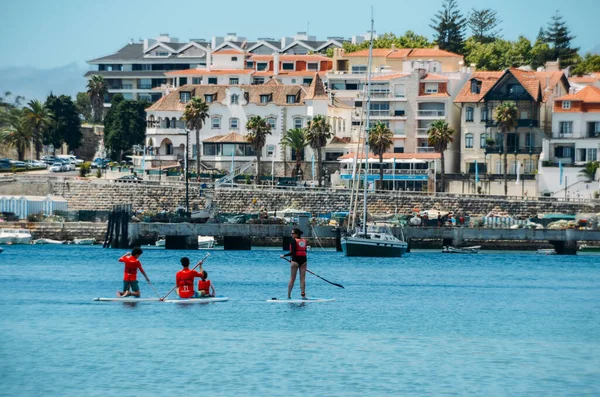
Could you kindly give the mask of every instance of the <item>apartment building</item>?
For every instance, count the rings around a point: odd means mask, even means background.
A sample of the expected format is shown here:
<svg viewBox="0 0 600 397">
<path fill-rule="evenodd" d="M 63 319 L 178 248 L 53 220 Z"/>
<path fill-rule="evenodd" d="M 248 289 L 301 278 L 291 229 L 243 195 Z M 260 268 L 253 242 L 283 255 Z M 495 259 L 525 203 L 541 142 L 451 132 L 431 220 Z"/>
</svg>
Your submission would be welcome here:
<svg viewBox="0 0 600 397">
<path fill-rule="evenodd" d="M 328 100 L 321 80 L 316 73 L 310 87 L 299 85 L 284 85 L 274 79 L 264 85 L 228 85 L 188 84 L 177 88 L 147 109 L 147 127 L 145 144 L 148 149 L 146 159 L 153 166 L 164 165 L 170 163 L 175 164 L 183 159 L 186 151 L 186 139 L 189 139 L 190 151 L 190 158 L 195 158 L 199 150 L 202 160 L 207 166 L 222 169 L 229 169 L 233 156 L 236 162 L 247 162 L 253 160 L 256 155 L 245 139 L 247 132 L 245 125 L 251 116 L 260 116 L 268 120 L 272 133 L 268 136 L 262 155 L 265 163 L 292 161 L 291 150 L 282 148 L 280 143 L 282 136 L 288 129 L 305 127 L 312 116 L 319 114 L 327 115 Z M 200 143 L 195 140 L 195 131 L 187 132 L 183 114 L 186 105 L 194 97 L 200 97 L 209 104 L 209 116 L 200 132 Z M 308 148 L 307 156 L 312 154 Z"/>
</svg>

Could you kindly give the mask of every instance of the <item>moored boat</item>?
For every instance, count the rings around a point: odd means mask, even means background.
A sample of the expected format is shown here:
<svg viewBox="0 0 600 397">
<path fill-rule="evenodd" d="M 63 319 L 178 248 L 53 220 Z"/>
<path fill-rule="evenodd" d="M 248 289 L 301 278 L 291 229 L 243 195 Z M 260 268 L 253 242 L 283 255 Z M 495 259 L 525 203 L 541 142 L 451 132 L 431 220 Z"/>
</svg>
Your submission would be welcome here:
<svg viewBox="0 0 600 397">
<path fill-rule="evenodd" d="M 42 239 L 33 240 L 32 243 L 33 244 L 64 244 L 64 241 L 55 240 L 46 238 L 42 238 Z"/>
<path fill-rule="evenodd" d="M 360 231 L 355 233 L 350 236 L 342 237 L 341 242 L 342 250 L 346 256 L 367 257 L 401 257 L 407 251 L 408 244 L 394 236 L 389 228 L 384 225 L 371 225 L 364 231 Z"/>
<path fill-rule="evenodd" d="M 584 252 L 596 252 L 600 253 L 600 246 L 588 245 L 584 244 L 579 247 L 579 251 Z"/>
<path fill-rule="evenodd" d="M 554 249 L 538 249 L 537 252 L 538 254 L 549 255 L 556 255 L 556 250 Z"/>
<path fill-rule="evenodd" d="M 94 245 L 95 243 L 95 239 L 93 238 L 83 238 L 81 239 L 75 239 L 73 240 L 73 244 L 78 245 Z"/>
<path fill-rule="evenodd" d="M 212 236 L 198 236 L 198 248 L 201 249 L 210 249 L 214 248 L 215 244 L 215 238 Z"/>
<path fill-rule="evenodd" d="M 467 254 L 474 253 L 478 253 L 481 247 L 481 246 L 459 247 L 448 246 L 444 246 L 443 248 L 442 246 L 442 253 L 469 253 Z"/>
<path fill-rule="evenodd" d="M 31 242 L 32 236 L 29 230 L 25 229 L 14 229 L 4 228 L 0 230 L 0 244 L 28 244 Z"/>
</svg>

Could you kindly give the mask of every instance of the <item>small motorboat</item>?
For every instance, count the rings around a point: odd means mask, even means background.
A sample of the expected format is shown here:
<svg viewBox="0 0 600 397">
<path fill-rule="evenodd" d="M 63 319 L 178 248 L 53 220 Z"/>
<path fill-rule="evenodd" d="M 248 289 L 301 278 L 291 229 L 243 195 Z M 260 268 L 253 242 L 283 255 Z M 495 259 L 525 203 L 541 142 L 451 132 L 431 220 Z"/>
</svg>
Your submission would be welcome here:
<svg viewBox="0 0 600 397">
<path fill-rule="evenodd" d="M 550 255 L 556 255 L 556 250 L 554 249 L 538 249 L 537 252 L 537 254 Z"/>
<path fill-rule="evenodd" d="M 160 249 L 165 249 L 166 241 L 166 239 L 164 238 L 160 238 L 152 245 L 144 245 L 140 247 L 144 250 L 149 249 L 149 250 Z"/>
<path fill-rule="evenodd" d="M 481 246 L 459 247 L 447 246 L 443 246 L 442 249 L 442 253 L 468 253 L 466 254 L 478 253 L 481 247 Z"/>
<path fill-rule="evenodd" d="M 212 236 L 198 236 L 198 248 L 201 249 L 210 249 L 214 248 L 215 244 L 215 238 Z"/>
<path fill-rule="evenodd" d="M 33 244 L 64 244 L 64 241 L 55 240 L 46 238 L 42 238 L 42 239 L 33 240 L 32 243 Z"/>
<path fill-rule="evenodd" d="M 0 230 L 0 244 L 28 244 L 32 241 L 32 236 L 29 230 L 25 229 L 11 229 L 5 228 Z"/>
<path fill-rule="evenodd" d="M 94 245 L 96 241 L 95 240 L 94 238 L 83 238 L 81 239 L 75 239 L 73 240 L 73 244 L 78 245 Z"/>
</svg>

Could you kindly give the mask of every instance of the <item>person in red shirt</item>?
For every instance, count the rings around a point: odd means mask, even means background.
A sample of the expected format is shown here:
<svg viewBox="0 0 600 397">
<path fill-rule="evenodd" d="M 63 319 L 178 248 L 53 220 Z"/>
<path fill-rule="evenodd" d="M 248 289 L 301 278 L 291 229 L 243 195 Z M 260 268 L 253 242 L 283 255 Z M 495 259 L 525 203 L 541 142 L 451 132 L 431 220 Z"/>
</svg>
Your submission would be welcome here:
<svg viewBox="0 0 600 397">
<path fill-rule="evenodd" d="M 304 233 L 298 228 L 294 228 L 292 231 L 293 240 L 290 244 L 290 252 L 279 257 L 283 258 L 286 256 L 291 256 L 291 274 L 288 286 L 288 299 L 291 299 L 291 294 L 295 281 L 297 271 L 300 275 L 300 283 L 301 295 L 304 300 L 306 298 L 305 289 L 305 284 L 307 265 L 307 257 L 306 253 L 307 247 L 307 241 L 300 236 Z"/>
<path fill-rule="evenodd" d="M 215 288 L 214 287 L 210 280 L 207 279 L 208 274 L 207 273 L 205 270 L 201 271 L 202 275 L 201 280 L 198 281 L 197 290 L 198 288 L 198 294 L 202 297 L 212 297 L 216 296 Z"/>
<path fill-rule="evenodd" d="M 189 270 L 189 258 L 183 256 L 180 261 L 183 269 L 176 273 L 176 277 L 177 293 L 180 297 L 185 299 L 190 298 L 197 298 L 202 296 L 194 291 L 194 278 L 202 278 L 203 274 L 202 265 L 202 260 L 200 264 L 199 272 L 194 270 Z"/>
<path fill-rule="evenodd" d="M 124 263 L 124 270 L 123 291 L 117 291 L 117 296 L 122 297 L 131 296 L 140 297 L 141 293 L 139 288 L 139 284 L 137 280 L 137 273 L 138 268 L 149 283 L 149 280 L 139 260 L 138 259 L 143 253 L 142 249 L 138 247 L 134 247 L 132 251 L 127 253 L 120 258 L 119 261 Z"/>
</svg>

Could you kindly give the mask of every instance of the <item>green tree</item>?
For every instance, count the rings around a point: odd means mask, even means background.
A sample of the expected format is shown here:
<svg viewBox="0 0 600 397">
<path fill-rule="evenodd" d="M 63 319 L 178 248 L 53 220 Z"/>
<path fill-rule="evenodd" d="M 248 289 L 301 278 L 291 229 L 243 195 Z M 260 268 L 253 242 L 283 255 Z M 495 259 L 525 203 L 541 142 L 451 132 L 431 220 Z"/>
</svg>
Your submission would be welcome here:
<svg viewBox="0 0 600 397">
<path fill-rule="evenodd" d="M 600 167 L 600 162 L 598 161 L 590 161 L 585 164 L 583 169 L 581 170 L 580 171 L 579 176 L 583 177 L 586 182 L 592 182 L 596 180 L 596 175 L 597 171 Z"/>
<path fill-rule="evenodd" d="M 20 107 L 21 103 L 25 98 L 24 97 L 19 95 L 15 97 L 10 91 L 6 91 L 3 96 L 0 97 L 0 108 L 9 108 Z"/>
<path fill-rule="evenodd" d="M 114 160 L 122 160 L 124 153 L 130 150 L 133 145 L 142 144 L 145 138 L 146 122 L 146 114 L 145 109 L 150 105 L 145 101 L 129 101 L 124 99 L 122 95 L 116 93 L 111 102 L 111 106 L 104 120 L 104 142 L 106 147 L 110 153 L 110 157 Z"/>
<path fill-rule="evenodd" d="M 0 129 L 0 142 L 9 147 L 13 147 L 17 150 L 18 160 L 23 161 L 25 157 L 26 150 L 32 144 L 32 128 L 25 118 L 23 110 L 17 107 L 10 108 L 12 109 L 2 111 L 3 125 Z"/>
<path fill-rule="evenodd" d="M 572 36 L 561 15 L 556 11 L 555 15 L 550 18 L 552 19 L 548 22 L 547 29 L 543 33 L 544 42 L 550 45 L 552 51 L 550 54 L 550 60 L 560 60 L 560 66 L 565 68 L 574 64 L 578 61 L 579 57 L 578 52 L 579 48 L 575 47 L 571 47 L 571 42 L 576 36 Z"/>
<path fill-rule="evenodd" d="M 93 113 L 93 120 L 95 123 L 99 123 L 103 120 L 104 102 L 104 98 L 108 93 L 108 89 L 107 84 L 103 77 L 98 75 L 93 75 L 88 82 L 87 87 L 87 94 L 90 100 Z"/>
<path fill-rule="evenodd" d="M 370 148 L 373 153 L 379 157 L 380 165 L 380 175 L 379 188 L 381 189 L 383 186 L 383 155 L 393 144 L 393 133 L 385 124 L 378 122 L 369 130 L 368 137 L 368 143 Z"/>
<path fill-rule="evenodd" d="M 318 186 L 321 187 L 322 171 L 322 149 L 327 143 L 332 136 L 331 127 L 327 122 L 325 116 L 321 115 L 316 115 L 308 124 L 306 133 L 306 137 L 312 149 L 316 151 L 317 157 L 318 169 L 317 167 Z"/>
<path fill-rule="evenodd" d="M 508 142 L 508 132 L 515 131 L 518 125 L 518 114 L 516 105 L 511 102 L 504 102 L 496 108 L 494 118 L 497 122 L 497 127 L 502 133 L 503 137 L 502 152 L 504 156 L 503 158 L 504 186 L 505 195 L 508 195 L 508 152 L 507 148 Z"/>
<path fill-rule="evenodd" d="M 427 132 L 428 134 L 428 143 L 433 146 L 436 152 L 440 153 L 441 159 L 441 169 L 440 182 L 443 190 L 445 190 L 445 157 L 444 153 L 447 149 L 449 144 L 453 141 L 453 137 L 456 132 L 443 118 L 432 122 L 429 127 Z"/>
<path fill-rule="evenodd" d="M 489 43 L 499 38 L 501 29 L 496 29 L 501 22 L 497 15 L 497 11 L 488 8 L 479 10 L 473 8 L 468 16 L 467 25 L 471 30 L 473 39 L 481 43 Z"/>
<path fill-rule="evenodd" d="M 426 36 L 419 35 L 410 30 L 400 37 L 392 33 L 386 33 L 373 40 L 373 48 L 391 48 L 393 44 L 397 48 L 428 48 L 433 47 L 433 43 L 428 40 Z M 349 53 L 369 48 L 370 41 L 365 41 L 359 44 L 353 44 L 349 42 L 343 42 L 342 44 L 345 51 Z M 333 49 L 328 49 L 327 56 L 332 57 L 333 55 Z"/>
<path fill-rule="evenodd" d="M 262 150 L 266 143 L 266 139 L 267 135 L 271 135 L 271 126 L 267 121 L 267 120 L 259 116 L 252 116 L 246 123 L 245 127 L 248 132 L 246 138 L 255 152 L 257 161 L 255 184 L 259 183 L 260 176 L 262 175 L 261 166 L 261 160 Z"/>
<path fill-rule="evenodd" d="M 296 165 L 292 176 L 297 176 L 298 170 L 301 169 L 302 162 L 302 158 L 300 154 L 302 153 L 304 149 L 309 143 L 306 138 L 305 130 L 301 128 L 295 128 L 287 131 L 282 138 L 280 143 L 285 147 L 289 147 L 295 152 L 296 156 Z"/>
<path fill-rule="evenodd" d="M 532 61 L 531 52 L 531 43 L 525 37 L 521 36 L 515 42 L 499 39 L 486 43 L 482 43 L 477 41 L 472 37 L 466 40 L 465 45 L 465 59 L 469 64 L 474 63 L 479 70 L 488 70 L 493 71 L 502 70 L 510 67 L 526 65 L 530 65 Z"/>
<path fill-rule="evenodd" d="M 75 104 L 81 119 L 86 122 L 93 122 L 92 114 L 92 110 L 90 98 L 84 91 L 77 93 Z"/>
<path fill-rule="evenodd" d="M 600 54 L 595 54 L 587 53 L 581 61 L 576 64 L 571 70 L 571 75 L 579 75 L 579 76 L 587 74 L 596 72 L 600 72 Z"/>
<path fill-rule="evenodd" d="M 49 111 L 52 116 L 52 122 L 47 130 L 44 141 L 45 144 L 52 144 L 55 150 L 64 143 L 68 144 L 69 150 L 75 149 L 81 146 L 82 133 L 81 132 L 81 122 L 76 108 L 70 96 L 64 95 L 57 97 L 51 93 L 46 100 L 45 106 Z"/>
<path fill-rule="evenodd" d="M 24 120 L 31 126 L 33 142 L 36 153 L 36 159 L 40 159 L 40 154 L 43 149 L 44 139 L 46 132 L 52 124 L 53 120 L 53 116 L 46 106 L 38 100 L 31 100 L 23 112 Z"/>
<path fill-rule="evenodd" d="M 463 16 L 458 8 L 458 4 L 456 0 L 443 0 L 442 10 L 438 11 L 432 19 L 430 27 L 435 31 L 434 40 L 440 49 L 460 54 L 463 54 L 464 38 L 464 29 L 466 25 L 467 19 Z"/>
<path fill-rule="evenodd" d="M 196 146 L 196 167 L 197 175 L 200 175 L 201 153 L 200 131 L 206 120 L 209 116 L 209 105 L 199 97 L 193 97 L 186 105 L 184 112 L 183 117 L 187 124 L 187 129 L 191 130 L 195 130 Z M 186 142 L 186 161 L 188 154 L 188 148 L 189 142 Z"/>
</svg>

